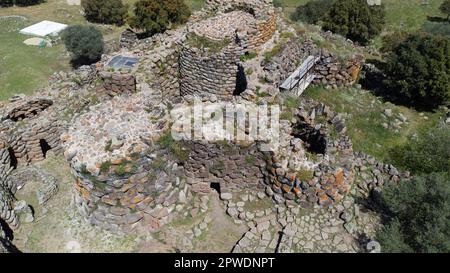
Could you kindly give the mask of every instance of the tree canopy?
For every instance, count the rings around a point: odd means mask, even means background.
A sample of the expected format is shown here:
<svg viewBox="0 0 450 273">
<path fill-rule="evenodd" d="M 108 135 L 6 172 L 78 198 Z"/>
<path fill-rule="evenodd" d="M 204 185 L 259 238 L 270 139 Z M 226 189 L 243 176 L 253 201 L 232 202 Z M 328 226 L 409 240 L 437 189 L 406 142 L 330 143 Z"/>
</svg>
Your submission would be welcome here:
<svg viewBox="0 0 450 273">
<path fill-rule="evenodd" d="M 413 252 L 420 253 L 448 253 L 450 250 L 450 178 L 447 173 L 434 173 L 415 177 L 409 181 L 403 181 L 398 185 L 390 185 L 383 189 L 381 196 L 381 204 L 385 209 L 390 217 L 388 222 L 377 234 L 376 239 L 381 243 L 383 252 L 404 253 L 409 253 Z"/>
<path fill-rule="evenodd" d="M 81 2 L 85 15 L 86 19 L 91 22 L 109 24 L 123 25 L 125 21 L 127 14 L 128 10 L 128 6 L 123 4 L 122 0 L 82 0 Z"/>
<path fill-rule="evenodd" d="M 435 108 L 441 105 L 450 105 L 450 44 L 448 38 L 435 36 L 427 34 L 415 34 L 410 36 L 393 49 L 388 58 L 384 71 L 386 75 L 385 85 L 395 96 L 419 108 Z"/>
<path fill-rule="evenodd" d="M 138 0 L 134 6 L 134 16 L 130 18 L 129 23 L 131 27 L 151 34 L 163 32 L 173 24 L 181 24 L 187 21 L 191 13 L 190 9 L 183 0 L 167 0 L 163 1 L 155 0 Z"/>
<path fill-rule="evenodd" d="M 310 24 L 316 24 L 324 18 L 327 14 L 333 4 L 334 0 L 311 0 L 305 4 L 297 7 L 295 11 L 291 15 L 291 19 L 298 21 L 302 21 L 306 22 Z"/>
<path fill-rule="evenodd" d="M 366 45 L 371 39 L 380 34 L 385 23 L 385 12 L 384 5 L 374 6 L 369 6 L 366 0 L 335 0 L 327 14 L 324 18 L 323 28 L 342 35 L 352 40 Z"/>
<path fill-rule="evenodd" d="M 94 63 L 100 59 L 104 49 L 103 35 L 99 30 L 92 26 L 77 25 L 73 25 L 65 29 L 62 33 L 62 39 L 68 51 L 72 52 L 72 61 L 74 65 L 82 65 Z"/>
<path fill-rule="evenodd" d="M 447 16 L 447 21 L 450 17 L 450 0 L 444 0 L 442 4 L 441 4 L 439 8 L 441 12 Z"/>
</svg>

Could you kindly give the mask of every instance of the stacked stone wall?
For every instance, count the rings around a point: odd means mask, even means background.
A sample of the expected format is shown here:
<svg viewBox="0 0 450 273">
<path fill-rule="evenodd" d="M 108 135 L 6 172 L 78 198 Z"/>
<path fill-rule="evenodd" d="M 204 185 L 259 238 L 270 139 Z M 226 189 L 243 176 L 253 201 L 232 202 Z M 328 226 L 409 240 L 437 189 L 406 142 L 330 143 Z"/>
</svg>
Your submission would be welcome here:
<svg viewBox="0 0 450 273">
<path fill-rule="evenodd" d="M 7 144 L 10 155 L 14 157 L 10 159 L 15 163 L 26 164 L 42 160 L 45 158 L 45 154 L 50 148 L 55 152 L 59 152 L 61 148 L 59 139 L 64 127 L 61 121 L 56 114 L 47 109 L 54 103 L 48 99 L 33 99 L 24 103 L 20 102 L 18 107 L 15 103 L 10 106 L 11 110 L 3 117 L 0 126 L 0 131 L 4 135 L 4 139 Z"/>
<path fill-rule="evenodd" d="M 179 62 L 181 47 L 186 35 L 184 27 L 178 29 L 166 31 L 165 33 L 155 35 L 142 41 L 139 44 L 129 49 L 134 51 L 139 58 L 139 64 L 136 72 L 135 73 L 137 82 L 138 82 L 137 88 L 142 91 L 142 86 L 148 84 L 155 90 L 160 90 L 165 97 L 170 98 L 180 98 L 179 69 Z"/>
<path fill-rule="evenodd" d="M 258 149 L 256 145 L 244 147 L 231 143 L 216 144 L 212 143 L 195 142 L 188 145 L 191 147 L 191 153 L 188 160 L 184 166 L 186 172 L 186 176 L 189 177 L 192 184 L 192 190 L 196 192 L 207 193 L 211 191 L 211 183 L 220 183 L 220 192 L 231 192 L 246 189 L 255 189 L 262 186 L 266 172 L 266 165 L 264 156 Z"/>
<path fill-rule="evenodd" d="M 362 58 L 352 58 L 347 60 L 342 63 L 338 61 L 334 55 L 326 51 L 321 57 L 321 59 L 316 67 L 316 77 L 313 83 L 316 84 L 321 84 L 335 89 L 340 87 L 349 86 L 353 85 L 357 80 L 359 76 L 361 70 L 362 64 Z"/>
<path fill-rule="evenodd" d="M 103 89 L 108 95 L 112 96 L 116 96 L 125 93 L 136 93 L 136 80 L 134 75 L 128 73 L 112 72 L 103 71 L 99 73 L 101 78 L 103 81 Z"/>
<path fill-rule="evenodd" d="M 242 48 L 231 45 L 222 51 L 217 53 L 210 53 L 204 50 L 192 47 L 186 46 L 182 50 L 180 58 L 180 88 L 182 97 L 190 96 L 207 97 L 214 96 L 218 99 L 223 100 L 230 100 L 235 92 L 237 85 L 237 81 L 239 68 L 238 65 L 239 59 L 242 54 Z"/>
<path fill-rule="evenodd" d="M 10 173 L 12 170 L 8 148 L 7 143 L 1 140 L 0 141 L 0 220 L 4 221 L 10 228 L 14 229 L 18 228 L 19 224 L 19 220 L 14 211 L 12 205 L 13 200 L 11 192 L 11 184 L 9 178 Z"/>
</svg>

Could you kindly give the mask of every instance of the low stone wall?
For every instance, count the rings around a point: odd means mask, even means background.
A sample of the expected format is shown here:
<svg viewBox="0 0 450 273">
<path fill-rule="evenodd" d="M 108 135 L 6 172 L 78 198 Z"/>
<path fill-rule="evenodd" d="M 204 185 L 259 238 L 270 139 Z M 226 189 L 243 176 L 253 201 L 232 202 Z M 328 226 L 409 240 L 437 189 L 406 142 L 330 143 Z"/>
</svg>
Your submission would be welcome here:
<svg viewBox="0 0 450 273">
<path fill-rule="evenodd" d="M 316 77 L 313 83 L 316 84 L 320 84 L 324 85 L 329 88 L 337 88 L 346 86 L 350 86 L 354 84 L 358 78 L 361 70 L 362 64 L 362 58 L 356 57 L 348 60 L 344 63 L 340 63 L 333 54 L 328 52 L 324 52 L 321 57 L 321 59 L 316 67 Z"/>
<path fill-rule="evenodd" d="M 136 80 L 134 75 L 126 73 L 101 71 L 103 72 L 98 73 L 103 81 L 103 89 L 108 95 L 113 96 L 119 95 L 125 93 L 136 93 Z"/>
<path fill-rule="evenodd" d="M 244 147 L 231 143 L 225 143 L 217 144 L 211 143 L 195 142 L 188 145 L 190 147 L 191 153 L 188 160 L 184 166 L 186 172 L 186 176 L 192 179 L 187 180 L 192 184 L 193 192 L 208 193 L 212 190 L 211 183 L 219 183 L 221 193 L 239 191 L 245 189 L 255 189 L 262 186 L 266 172 L 266 163 L 262 154 L 255 145 Z"/>
<path fill-rule="evenodd" d="M 230 100 L 235 92 L 237 87 L 239 67 L 238 66 L 239 58 L 242 54 L 242 49 L 232 44 L 220 52 L 215 53 L 211 53 L 207 50 L 191 47 L 187 45 L 182 49 L 180 60 L 180 85 L 181 95 L 184 97 L 190 96 L 207 97 L 215 96 L 218 100 Z"/>
</svg>

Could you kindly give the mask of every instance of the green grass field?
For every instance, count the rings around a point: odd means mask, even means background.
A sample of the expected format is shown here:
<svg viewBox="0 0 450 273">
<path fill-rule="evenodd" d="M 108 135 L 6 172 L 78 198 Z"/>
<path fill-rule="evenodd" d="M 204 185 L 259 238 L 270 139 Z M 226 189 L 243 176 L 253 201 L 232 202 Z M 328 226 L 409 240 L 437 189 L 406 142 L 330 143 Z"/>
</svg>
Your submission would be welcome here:
<svg viewBox="0 0 450 273">
<path fill-rule="evenodd" d="M 29 24 L 29 20 L 24 21 L 16 18 L 0 19 L 0 100 L 6 100 L 14 94 L 21 93 L 29 94 L 38 88 L 46 85 L 48 78 L 53 72 L 68 69 L 69 65 L 68 57 L 62 44 L 52 48 L 40 48 L 23 44 L 24 40 L 31 37 L 25 35 L 19 34 L 18 31 Z"/>
</svg>

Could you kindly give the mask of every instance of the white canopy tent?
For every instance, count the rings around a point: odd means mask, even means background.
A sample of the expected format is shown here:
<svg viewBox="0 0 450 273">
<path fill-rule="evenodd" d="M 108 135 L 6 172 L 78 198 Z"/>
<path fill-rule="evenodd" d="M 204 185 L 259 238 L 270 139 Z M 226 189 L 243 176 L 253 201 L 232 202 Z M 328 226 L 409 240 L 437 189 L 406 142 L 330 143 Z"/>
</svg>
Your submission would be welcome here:
<svg viewBox="0 0 450 273">
<path fill-rule="evenodd" d="M 27 35 L 31 35 L 35 36 L 44 37 L 48 35 L 55 36 L 67 27 L 67 25 L 45 20 L 46 21 L 43 21 L 20 30 L 20 33 Z"/>
</svg>

